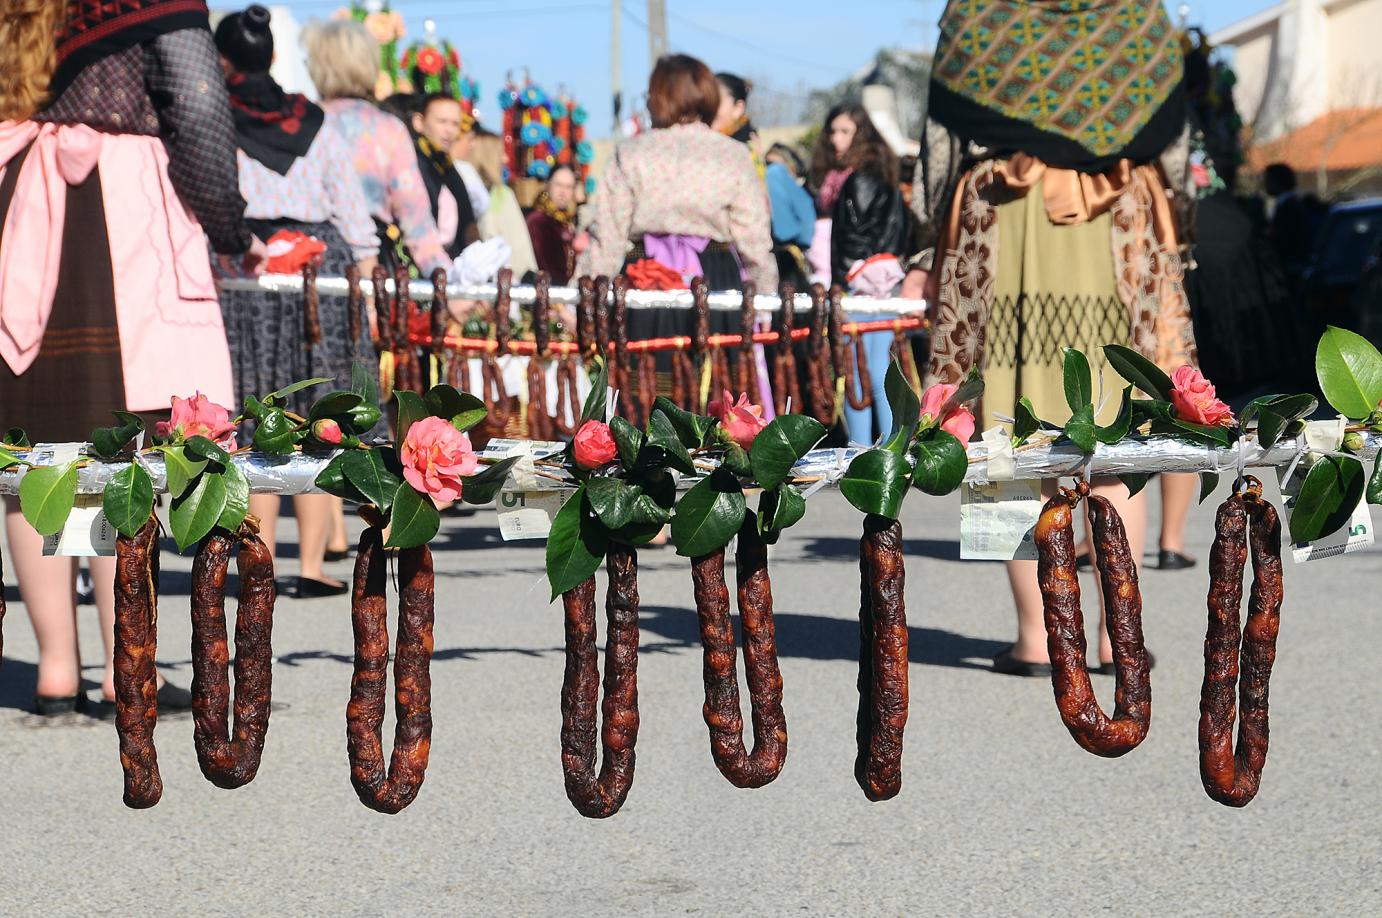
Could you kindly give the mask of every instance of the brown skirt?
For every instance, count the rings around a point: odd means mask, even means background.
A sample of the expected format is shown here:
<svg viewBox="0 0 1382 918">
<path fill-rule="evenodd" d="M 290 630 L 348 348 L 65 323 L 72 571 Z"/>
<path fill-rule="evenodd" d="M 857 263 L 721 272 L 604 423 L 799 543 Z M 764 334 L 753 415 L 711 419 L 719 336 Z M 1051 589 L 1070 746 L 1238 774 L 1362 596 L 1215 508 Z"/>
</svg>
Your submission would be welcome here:
<svg viewBox="0 0 1382 918">
<path fill-rule="evenodd" d="M 52 309 L 37 358 L 23 374 L 16 375 L 6 362 L 0 361 L 0 429 L 22 427 L 33 442 L 85 442 L 93 429 L 114 424 L 110 411 L 126 408 L 110 251 L 99 168 L 80 184 L 68 189 L 61 253 L 61 264 Z M 11 202 L 26 150 L 9 163 L 0 182 L 0 232 Z"/>
</svg>

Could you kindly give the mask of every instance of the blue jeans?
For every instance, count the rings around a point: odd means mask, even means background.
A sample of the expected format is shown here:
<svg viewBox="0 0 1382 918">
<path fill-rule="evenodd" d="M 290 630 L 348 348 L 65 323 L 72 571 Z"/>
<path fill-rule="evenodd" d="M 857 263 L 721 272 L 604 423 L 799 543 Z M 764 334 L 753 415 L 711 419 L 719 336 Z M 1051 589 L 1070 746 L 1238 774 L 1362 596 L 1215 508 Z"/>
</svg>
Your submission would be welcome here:
<svg viewBox="0 0 1382 918">
<path fill-rule="evenodd" d="M 867 367 L 871 378 L 873 407 L 856 411 L 845 401 L 844 415 L 849 441 L 855 445 L 872 445 L 876 438 L 873 432 L 873 421 L 876 416 L 878 422 L 879 436 L 884 436 L 890 431 L 892 424 L 892 414 L 886 398 L 885 383 L 893 335 L 891 331 L 867 332 L 863 337 Z M 879 317 L 875 315 L 849 314 L 849 321 L 869 321 Z M 857 367 L 849 386 L 856 392 L 860 391 Z M 852 340 L 848 346 L 854 347 Z"/>
</svg>

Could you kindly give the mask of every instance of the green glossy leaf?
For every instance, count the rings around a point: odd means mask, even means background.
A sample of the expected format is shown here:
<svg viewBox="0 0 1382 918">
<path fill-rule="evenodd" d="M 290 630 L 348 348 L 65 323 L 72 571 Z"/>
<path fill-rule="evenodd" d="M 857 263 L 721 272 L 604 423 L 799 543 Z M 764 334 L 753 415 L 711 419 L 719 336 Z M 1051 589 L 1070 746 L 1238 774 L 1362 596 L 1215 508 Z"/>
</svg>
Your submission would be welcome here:
<svg viewBox="0 0 1382 918">
<path fill-rule="evenodd" d="M 481 423 L 489 416 L 484 402 L 472 394 L 461 392 L 449 385 L 443 384 L 434 387 L 426 393 L 423 399 L 434 415 L 448 420 L 459 430 L 466 432 Z"/>
<path fill-rule="evenodd" d="M 174 498 L 182 496 L 209 464 L 206 459 L 188 455 L 182 446 L 166 448 L 162 451 L 164 460 L 168 493 Z"/>
<path fill-rule="evenodd" d="M 1294 503 L 1290 517 L 1290 539 L 1296 543 L 1315 541 L 1334 532 L 1347 523 L 1364 493 L 1366 478 L 1362 464 L 1354 458 L 1324 457 L 1315 462 L 1307 474 Z"/>
<path fill-rule="evenodd" d="M 226 492 L 226 501 L 216 526 L 233 533 L 237 531 L 249 512 L 250 487 L 247 479 L 236 464 L 231 463 L 225 466 L 223 476 Z"/>
<path fill-rule="evenodd" d="M 1092 405 L 1088 404 L 1075 411 L 1065 425 L 1064 432 L 1066 436 L 1078 449 L 1087 454 L 1093 453 L 1097 442 L 1097 438 Z"/>
<path fill-rule="evenodd" d="M 386 467 L 382 450 L 370 449 L 349 451 L 342 455 L 342 470 L 347 480 L 371 503 L 387 514 L 401 483 L 400 477 Z"/>
<path fill-rule="evenodd" d="M 639 453 L 647 437 L 623 417 L 615 416 L 609 423 L 611 435 L 615 442 L 620 461 L 626 470 L 631 470 L 635 467 Z"/>
<path fill-rule="evenodd" d="M 1090 365 L 1086 356 L 1077 349 L 1066 347 L 1063 351 L 1063 386 L 1066 399 L 1072 412 L 1078 412 L 1083 408 L 1091 405 L 1093 396 Z"/>
<path fill-rule="evenodd" d="M 726 545 L 738 531 L 743 522 L 746 504 L 742 488 L 737 478 L 724 469 L 718 469 L 707 478 L 699 482 L 678 501 L 671 525 L 671 539 L 680 555 L 693 558 L 708 554 Z"/>
<path fill-rule="evenodd" d="M 608 375 L 608 364 L 602 359 L 599 363 L 599 370 L 592 381 L 592 387 L 583 406 L 580 421 L 598 420 L 602 422 L 606 421 L 607 405 Z"/>
<path fill-rule="evenodd" d="M 219 474 L 203 474 L 197 480 L 194 486 L 180 497 L 173 499 L 170 512 L 170 521 L 172 533 L 180 551 L 184 551 L 204 538 L 217 524 L 225 509 L 227 493 L 224 477 Z"/>
<path fill-rule="evenodd" d="M 1257 407 L 1258 430 L 1258 442 L 1267 445 L 1276 443 L 1291 424 L 1314 413 L 1318 407 L 1318 400 L 1307 394 L 1277 396 L 1263 402 Z"/>
<path fill-rule="evenodd" d="M 1145 421 L 1162 422 L 1170 423 L 1176 419 L 1170 403 L 1166 401 L 1142 399 L 1132 399 L 1132 408 L 1135 424 L 1139 426 Z"/>
<path fill-rule="evenodd" d="M 153 511 L 154 497 L 153 483 L 147 472 L 136 463 L 131 463 L 112 475 L 106 486 L 102 498 L 103 513 L 109 522 L 124 536 L 133 537 L 148 520 Z"/>
<path fill-rule="evenodd" d="M 576 587 L 596 572 L 608 548 L 608 540 L 602 527 L 598 525 L 588 506 L 585 495 L 585 489 L 582 485 L 558 511 L 553 520 L 546 547 L 546 568 L 552 599 Z"/>
<path fill-rule="evenodd" d="M 916 442 L 912 452 L 914 464 L 912 484 L 925 493 L 938 496 L 949 494 L 961 486 L 968 469 L 968 460 L 965 446 L 954 436 L 944 430 L 936 430 Z"/>
<path fill-rule="evenodd" d="M 1131 396 L 1133 387 L 1126 387 L 1123 392 L 1119 413 L 1114 421 L 1110 425 L 1103 427 L 1095 426 L 1095 436 L 1098 441 L 1107 444 L 1117 443 L 1126 437 L 1131 429 L 1132 415 Z"/>
<path fill-rule="evenodd" d="M 230 465 L 231 461 L 229 453 L 211 440 L 203 436 L 195 436 L 188 439 L 185 444 L 185 453 L 189 459 L 203 459 L 224 467 Z"/>
<path fill-rule="evenodd" d="M 275 399 L 281 404 L 291 395 L 309 388 L 333 382 L 333 378 L 327 377 L 318 377 L 310 379 L 301 380 L 288 385 L 269 394 L 265 399 Z"/>
<path fill-rule="evenodd" d="M 653 497 L 646 493 L 639 493 L 631 508 L 629 525 L 638 526 L 646 526 L 655 525 L 660 527 L 670 522 L 673 516 L 673 510 L 660 505 Z"/>
<path fill-rule="evenodd" d="M 1135 496 L 1143 490 L 1152 477 L 1150 474 L 1140 473 L 1128 473 L 1118 476 L 1120 480 L 1127 488 L 1129 493 L 1129 497 Z"/>
<path fill-rule="evenodd" d="M 430 498 L 417 492 L 407 482 L 399 484 L 391 500 L 392 509 L 389 536 L 386 542 L 387 548 L 408 548 L 427 544 L 437 533 L 440 526 L 440 514 Z"/>
<path fill-rule="evenodd" d="M 745 479 L 754 479 L 754 474 L 749 455 L 738 443 L 731 442 L 723 444 L 724 454 L 722 458 L 722 466 L 738 477 Z"/>
<path fill-rule="evenodd" d="M 1109 364 L 1127 381 L 1139 389 L 1151 399 L 1169 402 L 1173 386 L 1170 377 L 1153 363 L 1136 351 L 1124 346 L 1110 344 L 1103 347 L 1105 356 Z"/>
<path fill-rule="evenodd" d="M 1016 406 L 1012 437 L 1014 445 L 1021 445 L 1027 442 L 1041 427 L 1041 423 L 1030 401 L 1025 395 L 1018 399 Z"/>
<path fill-rule="evenodd" d="M 884 447 L 901 455 L 905 454 L 920 424 L 920 398 L 903 373 L 898 362 L 894 360 L 890 363 L 885 380 L 885 394 L 892 416 L 892 426 Z M 774 488 L 778 482 L 761 482 L 765 488 Z M 824 436 L 823 426 L 820 437 Z M 820 440 L 818 436 L 813 444 Z M 753 445 L 757 447 L 757 438 Z"/>
<path fill-rule="evenodd" d="M 285 455 L 293 452 L 294 440 L 294 424 L 281 409 L 265 409 L 256 427 L 253 438 L 253 445 L 256 450 L 278 455 Z"/>
<path fill-rule="evenodd" d="M 352 363 L 350 391 L 360 395 L 364 404 L 378 404 L 380 400 L 377 369 L 357 361 Z"/>
<path fill-rule="evenodd" d="M 1340 413 L 1351 419 L 1362 419 L 1368 417 L 1382 400 L 1382 354 L 1366 339 L 1355 333 L 1330 326 L 1317 344 L 1316 369 L 1318 382 L 1328 402 Z"/>
<path fill-rule="evenodd" d="M 970 403 L 982 396 L 985 388 L 984 381 L 977 370 L 971 370 L 970 375 L 962 382 L 941 407 L 940 416 L 945 418 L 960 405 Z"/>
<path fill-rule="evenodd" d="M 1177 420 L 1173 424 L 1178 434 L 1193 434 L 1196 441 L 1219 446 L 1228 446 L 1233 439 L 1231 431 L 1227 428 L 1221 427 L 1214 427 Z"/>
<path fill-rule="evenodd" d="M 683 445 L 689 450 L 705 446 L 709 435 L 714 429 L 716 423 L 715 419 L 695 414 L 681 408 L 664 396 L 658 396 L 654 403 L 654 409 L 662 412 L 670 421 Z"/>
<path fill-rule="evenodd" d="M 333 458 L 319 474 L 315 480 L 315 486 L 328 493 L 341 498 L 359 503 L 366 503 L 370 502 L 347 479 L 344 472 L 344 459 L 346 454 L 342 454 Z"/>
<path fill-rule="evenodd" d="M 362 398 L 356 393 L 345 391 L 339 391 L 326 394 L 312 405 L 308 417 L 309 422 L 327 418 L 333 418 L 345 415 L 363 404 Z"/>
<path fill-rule="evenodd" d="M 826 434 L 826 430 L 816 419 L 800 415 L 782 415 L 770 422 L 754 439 L 749 450 L 749 458 L 754 477 L 763 489 L 772 490 L 787 478 L 793 466 L 815 446 Z M 907 436 L 902 448 L 915 432 L 917 413 L 913 410 L 911 426 L 903 425 Z"/>
<path fill-rule="evenodd" d="M 696 470 L 693 462 L 670 420 L 660 410 L 654 410 L 649 421 L 647 437 L 636 461 L 636 469 L 640 471 L 659 466 L 669 467 L 688 475 L 696 474 Z"/>
<path fill-rule="evenodd" d="M 512 456 L 488 466 L 476 474 L 464 479 L 461 499 L 468 504 L 487 504 L 495 499 L 508 477 L 511 469 L 519 462 L 522 456 Z"/>
<path fill-rule="evenodd" d="M 1217 487 L 1220 479 L 1219 474 L 1214 472 L 1200 472 L 1200 490 L 1198 503 L 1203 504 L 1213 493 Z"/>
<path fill-rule="evenodd" d="M 259 399 L 252 395 L 250 395 L 245 398 L 242 410 L 242 414 L 243 418 L 258 421 L 267 409 Z"/>
<path fill-rule="evenodd" d="M 806 501 L 799 490 L 792 485 L 784 482 L 772 491 L 765 492 L 760 502 L 758 514 L 758 530 L 770 544 L 775 543 L 778 535 L 784 530 L 794 525 L 804 517 L 806 510 Z"/>
<path fill-rule="evenodd" d="M 394 390 L 393 397 L 397 406 L 397 443 L 402 444 L 406 438 L 408 430 L 414 423 L 432 415 L 422 397 L 413 392 L 405 390 Z"/>
<path fill-rule="evenodd" d="M 76 462 L 70 462 L 62 466 L 46 466 L 33 468 L 26 472 L 20 482 L 20 506 L 24 517 L 38 533 L 45 536 L 54 534 L 62 529 L 74 505 L 78 480 L 78 471 Z"/>
<path fill-rule="evenodd" d="M 11 427 L 6 430 L 0 438 L 0 444 L 7 446 L 27 448 L 32 446 L 29 437 L 23 429 L 18 427 Z"/>
<path fill-rule="evenodd" d="M 135 414 L 123 411 L 114 411 L 114 416 L 121 422 L 119 425 L 107 428 L 98 428 L 92 432 L 91 439 L 93 454 L 103 458 L 111 458 L 117 456 L 129 442 L 145 429 L 143 419 Z"/>
<path fill-rule="evenodd" d="M 1372 505 L 1382 505 L 1382 456 L 1375 461 L 1373 469 L 1366 486 L 1366 501 Z"/>
<path fill-rule="evenodd" d="M 360 436 L 367 434 L 377 425 L 382 416 L 382 411 L 376 402 L 363 402 L 338 419 L 344 434 Z"/>
<path fill-rule="evenodd" d="M 840 483 L 840 491 L 854 507 L 864 513 L 870 513 L 894 519 L 899 515 L 909 482 L 910 471 L 905 460 L 892 451 L 880 449 L 872 449 L 855 456 Z"/>
<path fill-rule="evenodd" d="M 586 483 L 586 493 L 590 506 L 605 527 L 611 531 L 620 529 L 632 522 L 633 509 L 636 501 L 641 494 L 641 489 L 618 478 L 602 477 L 592 477 Z"/>
<path fill-rule="evenodd" d="M 0 470 L 8 468 L 12 466 L 22 464 L 23 460 L 6 449 L 0 447 Z"/>
</svg>

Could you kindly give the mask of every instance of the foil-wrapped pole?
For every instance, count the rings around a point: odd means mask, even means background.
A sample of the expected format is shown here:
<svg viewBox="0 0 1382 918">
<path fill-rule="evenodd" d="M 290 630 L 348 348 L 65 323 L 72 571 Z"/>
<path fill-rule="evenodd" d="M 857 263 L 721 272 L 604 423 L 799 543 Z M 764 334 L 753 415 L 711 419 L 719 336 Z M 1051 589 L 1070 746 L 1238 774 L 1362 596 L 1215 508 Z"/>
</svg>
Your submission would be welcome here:
<svg viewBox="0 0 1382 918">
<path fill-rule="evenodd" d="M 1087 456 L 1071 445 L 1042 445 L 1018 450 L 1013 457 L 1013 477 L 1020 479 L 1046 479 L 1086 474 L 1105 476 L 1167 472 L 1236 472 L 1240 465 L 1237 443 L 1229 448 L 1213 448 L 1161 438 L 1099 446 L 1094 454 Z M 253 453 L 237 454 L 233 460 L 256 493 L 296 494 L 319 493 L 314 484 L 317 476 L 339 452 L 298 453 L 287 456 Z M 824 481 L 832 487 L 861 448 L 814 450 L 797 463 L 792 473 L 796 480 Z M 1287 467 L 1305 451 L 1304 438 L 1280 441 L 1266 450 L 1250 438 L 1244 441 L 1241 468 Z M 79 471 L 78 493 L 101 493 L 113 474 L 128 463 L 93 460 Z M 983 483 L 990 481 L 986 446 L 972 443 L 966 482 Z M 558 476 L 527 477 L 523 490 L 559 490 L 575 488 L 574 482 L 562 482 Z M 157 493 L 167 491 L 162 457 L 153 453 L 140 457 L 153 478 Z M 0 472 L 0 494 L 16 494 L 26 467 L 16 465 Z M 53 465 L 54 446 L 42 444 L 28 451 L 14 451 L 36 465 Z M 1382 448 L 1382 434 L 1368 433 L 1359 458 L 1373 460 Z M 697 479 L 685 475 L 679 485 L 686 489 Z M 549 444 L 548 453 L 560 451 L 561 444 Z"/>
<path fill-rule="evenodd" d="M 922 300 L 898 298 L 877 299 L 868 297 L 843 296 L 842 302 L 845 312 L 870 315 L 901 316 L 926 313 L 926 304 Z M 304 279 L 298 275 L 262 275 L 250 278 L 226 278 L 218 281 L 221 290 L 245 290 L 301 294 Z M 630 309 L 660 308 L 693 309 L 696 302 L 692 291 L 642 291 L 628 290 L 627 305 Z M 493 284 L 464 286 L 452 283 L 446 288 L 448 298 L 493 302 L 497 294 L 497 286 Z M 709 293 L 708 302 L 711 310 L 740 311 L 742 295 L 735 290 Z M 549 303 L 573 306 L 580 304 L 580 289 L 576 286 L 551 286 L 549 293 Z M 317 278 L 316 285 L 319 296 L 346 296 L 349 289 L 347 278 Z M 433 295 L 432 281 L 419 279 L 409 282 L 409 293 L 414 302 L 430 302 Z M 510 289 L 511 303 L 529 306 L 537 299 L 534 285 L 513 285 Z M 770 314 L 781 311 L 781 298 L 773 294 L 758 294 L 754 301 L 756 312 Z M 796 312 L 809 312 L 812 302 L 809 293 L 799 293 L 792 300 Z M 393 294 L 395 283 L 389 278 L 383 286 L 389 296 Z"/>
</svg>

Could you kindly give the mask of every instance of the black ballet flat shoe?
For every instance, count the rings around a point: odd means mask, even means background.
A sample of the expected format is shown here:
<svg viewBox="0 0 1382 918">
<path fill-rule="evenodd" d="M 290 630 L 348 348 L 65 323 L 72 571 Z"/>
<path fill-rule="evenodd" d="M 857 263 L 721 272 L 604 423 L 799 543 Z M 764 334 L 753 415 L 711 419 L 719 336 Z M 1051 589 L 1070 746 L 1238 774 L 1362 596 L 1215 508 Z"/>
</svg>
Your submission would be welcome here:
<svg viewBox="0 0 1382 918">
<path fill-rule="evenodd" d="M 50 696 L 36 695 L 34 701 L 34 713 L 43 717 L 50 717 L 73 713 L 83 705 L 84 698 L 80 693 L 69 696 Z"/>
<path fill-rule="evenodd" d="M 1194 568 L 1197 564 L 1197 560 L 1172 550 L 1160 549 L 1157 569 L 1174 571 Z"/>
<path fill-rule="evenodd" d="M 993 659 L 993 673 L 1023 677 L 1050 677 L 1052 669 L 1049 663 L 1025 661 L 1014 657 L 1010 649 L 998 653 Z"/>
<path fill-rule="evenodd" d="M 344 583 L 334 584 L 310 578 L 298 577 L 292 596 L 300 599 L 323 598 L 344 595 L 350 591 L 350 584 Z"/>
<path fill-rule="evenodd" d="M 329 549 L 325 551 L 324 560 L 328 562 L 337 562 L 350 559 L 352 556 L 352 551 L 348 548 L 343 550 L 333 550 Z"/>
</svg>

